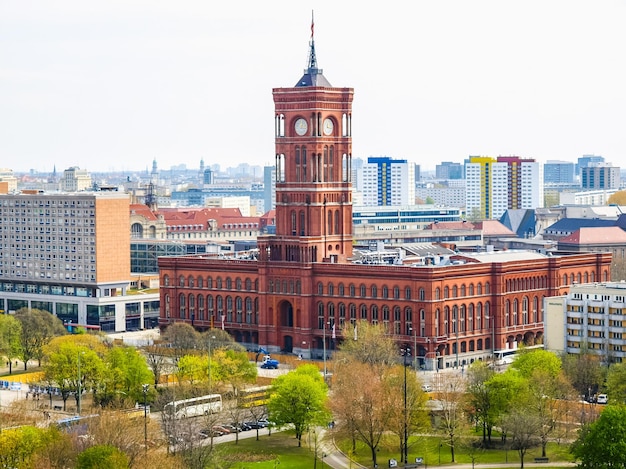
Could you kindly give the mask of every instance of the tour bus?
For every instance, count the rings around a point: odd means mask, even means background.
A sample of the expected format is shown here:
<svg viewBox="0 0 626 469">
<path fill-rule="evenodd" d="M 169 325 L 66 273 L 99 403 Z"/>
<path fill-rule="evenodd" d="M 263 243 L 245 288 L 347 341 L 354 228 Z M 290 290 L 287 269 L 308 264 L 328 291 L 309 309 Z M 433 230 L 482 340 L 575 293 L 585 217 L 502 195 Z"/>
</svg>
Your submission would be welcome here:
<svg viewBox="0 0 626 469">
<path fill-rule="evenodd" d="M 219 394 L 212 394 L 203 396 L 187 399 L 170 402 L 164 406 L 164 410 L 168 415 L 172 415 L 176 418 L 192 417 L 202 415 L 219 412 L 222 410 L 222 396 Z"/>
<path fill-rule="evenodd" d="M 238 403 L 240 407 L 245 408 L 260 406 L 267 404 L 271 387 L 269 384 L 265 386 L 253 387 L 251 388 L 240 390 L 238 394 Z"/>
<path fill-rule="evenodd" d="M 86 434 L 88 430 L 88 424 L 100 416 L 97 414 L 89 414 L 91 415 L 75 416 L 69 417 L 58 420 L 56 423 L 57 428 L 67 433 L 71 433 L 75 434 L 82 435 Z"/>
<path fill-rule="evenodd" d="M 494 351 L 495 363 L 497 365 L 507 365 L 512 363 L 516 355 L 522 351 L 527 351 L 544 348 L 544 344 L 537 344 L 539 345 L 525 346 L 521 346 L 517 348 L 498 350 Z"/>
</svg>

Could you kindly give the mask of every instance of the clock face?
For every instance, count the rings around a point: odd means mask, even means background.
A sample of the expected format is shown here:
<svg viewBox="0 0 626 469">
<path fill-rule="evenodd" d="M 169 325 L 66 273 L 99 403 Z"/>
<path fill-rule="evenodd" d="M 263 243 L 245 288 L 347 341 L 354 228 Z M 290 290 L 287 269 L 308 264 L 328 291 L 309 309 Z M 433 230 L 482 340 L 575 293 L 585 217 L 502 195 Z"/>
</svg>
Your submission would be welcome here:
<svg viewBox="0 0 626 469">
<path fill-rule="evenodd" d="M 334 126 L 332 120 L 328 118 L 327 117 L 324 121 L 323 126 L 323 131 L 325 135 L 331 135 L 333 131 Z"/>
<path fill-rule="evenodd" d="M 295 130 L 297 134 L 301 136 L 307 133 L 308 126 L 307 122 L 304 118 L 300 118 L 296 120 L 295 125 Z"/>
</svg>

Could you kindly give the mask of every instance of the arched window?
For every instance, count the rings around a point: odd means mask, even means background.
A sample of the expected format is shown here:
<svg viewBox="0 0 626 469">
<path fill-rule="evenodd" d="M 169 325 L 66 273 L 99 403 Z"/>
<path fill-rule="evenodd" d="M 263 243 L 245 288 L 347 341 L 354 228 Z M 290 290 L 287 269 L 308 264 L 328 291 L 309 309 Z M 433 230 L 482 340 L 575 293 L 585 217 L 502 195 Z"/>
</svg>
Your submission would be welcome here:
<svg viewBox="0 0 626 469">
<path fill-rule="evenodd" d="M 353 298 L 355 297 L 355 286 L 354 284 L 350 284 L 349 287 L 349 296 Z"/>
<path fill-rule="evenodd" d="M 198 275 L 197 282 L 198 288 L 203 288 L 203 277 L 199 276 Z"/>
<path fill-rule="evenodd" d="M 387 299 L 389 297 L 388 292 L 388 288 L 385 284 L 382 288 L 382 298 Z"/>
<path fill-rule="evenodd" d="M 471 284 L 469 286 L 469 296 L 473 296 L 474 294 L 474 286 L 475 285 Z"/>
<path fill-rule="evenodd" d="M 444 299 L 448 299 L 449 297 L 449 288 L 450 287 L 446 286 L 444 288 Z"/>
<path fill-rule="evenodd" d="M 377 305 L 372 305 L 371 308 L 371 312 L 372 324 L 378 324 L 378 320 L 379 318 L 378 314 L 379 314 Z"/>
<path fill-rule="evenodd" d="M 229 277 L 227 277 L 226 282 L 226 288 L 227 290 L 231 290 L 232 288 L 232 279 Z"/>
<path fill-rule="evenodd" d="M 164 280 L 163 279 L 164 286 L 169 286 L 170 284 L 170 279 L 169 275 L 165 274 L 163 278 Z"/>
<path fill-rule="evenodd" d="M 182 292 L 179 296 L 179 318 L 181 319 L 185 319 L 186 315 L 185 296 Z"/>
<path fill-rule="evenodd" d="M 354 303 L 350 303 L 349 307 L 349 311 L 351 323 L 356 321 L 356 306 Z"/>
<path fill-rule="evenodd" d="M 366 291 L 366 286 L 363 284 L 361 284 L 360 289 L 360 296 L 363 297 L 363 298 L 367 296 Z"/>
<path fill-rule="evenodd" d="M 189 275 L 188 281 L 188 285 L 191 289 L 192 288 L 194 287 L 195 280 L 194 282 L 194 277 L 190 276 Z"/>
<path fill-rule="evenodd" d="M 463 283 L 460 288 L 460 295 L 461 297 L 465 297 L 466 295 L 466 287 Z"/>
<path fill-rule="evenodd" d="M 452 289 L 452 296 L 453 298 L 457 298 L 458 296 L 458 289 L 456 285 L 454 285 Z"/>
<path fill-rule="evenodd" d="M 204 296 L 200 294 L 197 297 L 198 312 L 198 316 L 199 320 L 204 320 L 205 318 L 205 307 Z"/>
<path fill-rule="evenodd" d="M 411 289 L 410 287 L 406 287 L 405 290 L 405 299 L 410 300 L 411 298 Z"/>
<path fill-rule="evenodd" d="M 361 318 L 363 320 L 367 320 L 368 318 L 367 306 L 363 304 L 360 306 Z"/>
<path fill-rule="evenodd" d="M 522 324 L 529 324 L 528 309 L 529 304 L 528 297 L 525 296 L 522 301 Z"/>
<path fill-rule="evenodd" d="M 371 297 L 373 298 L 377 298 L 377 287 L 376 285 L 372 285 L 371 290 Z"/>
<path fill-rule="evenodd" d="M 398 286 L 394 286 L 393 291 L 393 295 L 394 299 L 400 299 L 400 288 Z"/>
<path fill-rule="evenodd" d="M 329 296 L 333 296 L 334 294 L 334 287 L 333 283 L 329 283 L 327 289 L 328 287 L 328 294 Z"/>
<path fill-rule="evenodd" d="M 344 285 L 345 284 L 341 283 L 338 286 L 338 294 L 340 297 L 344 297 L 345 296 Z"/>
<path fill-rule="evenodd" d="M 424 288 L 420 288 L 419 291 L 418 296 L 419 294 L 419 300 L 421 301 L 425 301 L 425 292 Z"/>
<path fill-rule="evenodd" d="M 435 300 L 440 300 L 440 289 L 438 286 L 435 290 Z"/>
<path fill-rule="evenodd" d="M 180 287 L 184 287 L 185 285 L 185 279 L 183 275 L 180 275 L 179 280 L 179 285 Z"/>
<path fill-rule="evenodd" d="M 318 295 L 323 295 L 323 286 L 322 282 L 319 282 L 317 287 L 318 293 Z"/>
</svg>

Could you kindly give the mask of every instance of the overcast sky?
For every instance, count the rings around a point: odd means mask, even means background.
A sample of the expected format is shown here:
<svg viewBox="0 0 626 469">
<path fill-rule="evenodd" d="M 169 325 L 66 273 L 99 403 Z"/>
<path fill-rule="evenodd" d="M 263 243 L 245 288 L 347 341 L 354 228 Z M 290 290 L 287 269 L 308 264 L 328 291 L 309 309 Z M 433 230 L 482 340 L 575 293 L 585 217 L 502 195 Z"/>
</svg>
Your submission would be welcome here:
<svg viewBox="0 0 626 469">
<path fill-rule="evenodd" d="M 603 155 L 610 163 L 626 166 L 626 1 L 536 0 L 514 1 L 450 0 L 372 2 L 340 0 L 325 1 L 93 0 L 0 0 L 0 166 L 22 171 L 33 168 L 43 171 L 77 166 L 90 171 L 146 170 L 155 158 L 162 170 L 181 163 L 196 169 L 203 158 L 206 165 L 271 164 L 274 152 L 272 87 L 293 87 L 306 68 L 312 9 L 315 13 L 315 42 L 319 66 L 332 85 L 353 87 L 353 156 L 385 156 L 408 159 L 432 170 L 439 161 L 461 162 L 469 155 L 515 155 L 542 160 L 556 159 L 574 161 L 584 154 Z"/>
</svg>

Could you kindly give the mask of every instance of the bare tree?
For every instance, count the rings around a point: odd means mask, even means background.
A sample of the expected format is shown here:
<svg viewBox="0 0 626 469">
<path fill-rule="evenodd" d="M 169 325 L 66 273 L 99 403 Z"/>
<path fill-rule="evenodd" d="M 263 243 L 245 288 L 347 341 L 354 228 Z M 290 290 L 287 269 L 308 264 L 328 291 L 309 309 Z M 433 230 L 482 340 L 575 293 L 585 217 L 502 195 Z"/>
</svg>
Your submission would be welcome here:
<svg viewBox="0 0 626 469">
<path fill-rule="evenodd" d="M 357 362 L 336 363 L 333 385 L 333 398 L 330 402 L 332 410 L 336 417 L 338 430 L 353 435 L 370 449 L 373 464 L 377 465 L 377 451 L 383 435 L 388 428 L 390 417 L 390 408 L 398 404 L 395 402 L 388 402 L 389 393 L 385 392 L 385 387 L 383 381 L 376 368 L 369 364 Z"/>
<path fill-rule="evenodd" d="M 439 401 L 441 407 L 439 429 L 446 436 L 444 440 L 450 449 L 451 462 L 456 462 L 455 457 L 455 448 L 460 436 L 462 428 L 465 422 L 462 403 L 465 391 L 465 382 L 459 375 L 445 375 L 442 381 L 442 387 L 439 393 Z"/>
<path fill-rule="evenodd" d="M 510 439 L 511 448 L 517 451 L 520 459 L 520 468 L 523 469 L 524 465 L 524 458 L 528 450 L 540 443 L 539 433 L 542 426 L 541 420 L 537 414 L 533 412 L 529 412 L 524 406 L 514 406 L 510 412 L 502 418 L 502 422 L 503 430 L 505 430 Z"/>
</svg>

